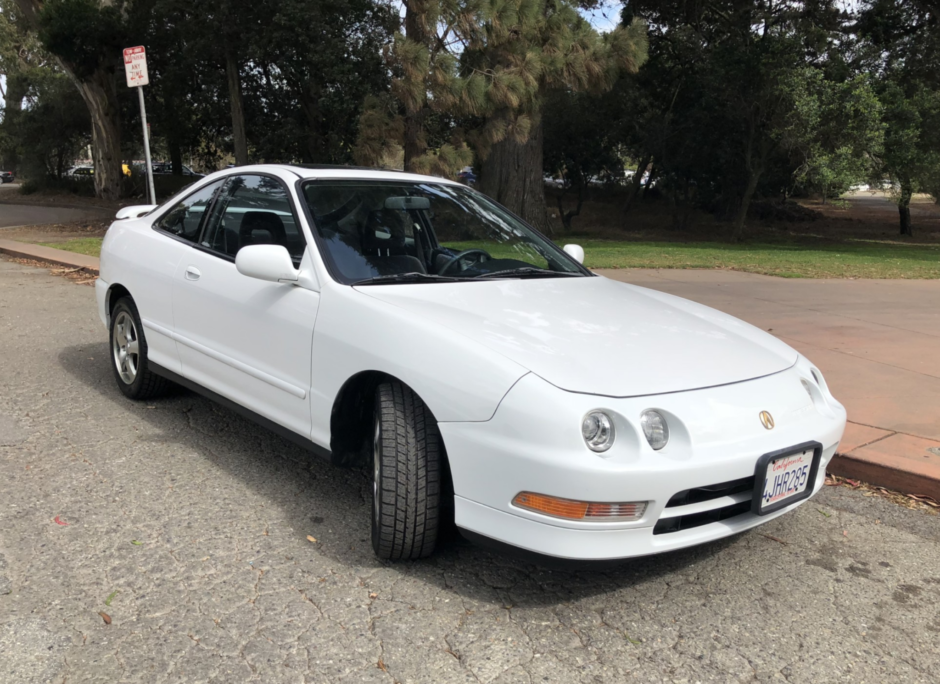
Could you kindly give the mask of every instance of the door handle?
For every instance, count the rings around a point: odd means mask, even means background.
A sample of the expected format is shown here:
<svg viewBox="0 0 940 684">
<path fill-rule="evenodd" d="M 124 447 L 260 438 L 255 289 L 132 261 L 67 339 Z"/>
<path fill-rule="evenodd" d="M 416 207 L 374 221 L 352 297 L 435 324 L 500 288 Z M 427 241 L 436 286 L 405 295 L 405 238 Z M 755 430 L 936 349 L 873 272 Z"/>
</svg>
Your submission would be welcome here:
<svg viewBox="0 0 940 684">
<path fill-rule="evenodd" d="M 192 266 L 186 268 L 184 276 L 188 280 L 193 281 L 197 281 L 202 276 L 199 270 Z"/>
</svg>

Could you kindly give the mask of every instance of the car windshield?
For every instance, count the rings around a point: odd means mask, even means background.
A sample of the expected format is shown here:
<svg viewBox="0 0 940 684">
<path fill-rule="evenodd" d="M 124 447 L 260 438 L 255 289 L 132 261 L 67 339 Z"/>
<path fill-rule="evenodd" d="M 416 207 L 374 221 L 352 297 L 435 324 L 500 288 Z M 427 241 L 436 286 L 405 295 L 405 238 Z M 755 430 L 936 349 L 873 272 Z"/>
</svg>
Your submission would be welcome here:
<svg viewBox="0 0 940 684">
<path fill-rule="evenodd" d="M 313 217 L 321 248 L 335 277 L 345 284 L 375 284 L 413 282 L 447 282 L 499 278 L 586 276 L 591 274 L 550 241 L 481 194 L 462 186 L 441 183 L 317 180 L 304 185 L 303 194 Z"/>
</svg>

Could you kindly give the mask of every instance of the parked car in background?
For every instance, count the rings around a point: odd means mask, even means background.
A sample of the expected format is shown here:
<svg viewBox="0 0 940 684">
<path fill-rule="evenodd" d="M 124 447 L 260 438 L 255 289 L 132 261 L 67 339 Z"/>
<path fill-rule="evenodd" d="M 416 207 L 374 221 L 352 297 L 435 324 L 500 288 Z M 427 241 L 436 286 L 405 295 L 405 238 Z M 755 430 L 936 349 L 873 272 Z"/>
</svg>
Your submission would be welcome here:
<svg viewBox="0 0 940 684">
<path fill-rule="evenodd" d="M 471 167 L 466 167 L 460 171 L 457 176 L 458 180 L 466 185 L 471 186 L 475 185 L 477 178 L 473 171 Z"/>
<path fill-rule="evenodd" d="M 375 553 L 386 560 L 429 556 L 448 515 L 465 534 L 567 559 L 612 559 L 670 551 L 737 534 L 791 511 L 824 487 L 826 467 L 841 441 L 847 414 L 811 361 L 779 339 L 729 315 L 675 296 L 600 277 L 584 267 L 582 247 L 556 244 L 482 194 L 453 181 L 390 171 L 257 164 L 212 173 L 161 206 L 123 207 L 104 238 L 96 290 L 100 318 L 111 334 L 108 350 L 117 387 L 131 400 L 155 396 L 172 381 L 200 392 L 342 466 L 368 465 L 372 480 L 371 534 Z"/>
<path fill-rule="evenodd" d="M 152 164 L 153 172 L 156 175 L 171 175 L 173 171 L 171 162 L 156 162 Z M 200 179 L 206 175 L 196 172 L 186 165 L 182 165 L 182 175 Z"/>
<path fill-rule="evenodd" d="M 13 171 L 0 171 L 0 184 L 7 183 L 12 183 L 15 179 L 15 175 Z"/>
<path fill-rule="evenodd" d="M 94 168 L 90 166 L 78 166 L 70 169 L 66 172 L 66 176 L 78 179 L 84 179 L 91 180 L 94 175 Z"/>
</svg>

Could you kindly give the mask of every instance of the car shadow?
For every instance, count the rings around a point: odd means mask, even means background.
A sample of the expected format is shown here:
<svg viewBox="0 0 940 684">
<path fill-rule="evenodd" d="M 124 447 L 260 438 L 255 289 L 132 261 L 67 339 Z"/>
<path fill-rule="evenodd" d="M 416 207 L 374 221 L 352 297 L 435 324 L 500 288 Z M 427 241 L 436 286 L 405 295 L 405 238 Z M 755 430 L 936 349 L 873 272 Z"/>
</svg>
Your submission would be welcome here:
<svg viewBox="0 0 940 684">
<path fill-rule="evenodd" d="M 243 483 L 280 510 L 300 541 L 309 534 L 318 540 L 311 551 L 350 569 L 384 568 L 463 598 L 506 605 L 553 605 L 643 583 L 675 573 L 714 556 L 739 541 L 741 534 L 689 549 L 629 560 L 594 562 L 561 561 L 504 548 L 495 550 L 470 542 L 451 527 L 444 534 L 433 557 L 421 561 L 386 563 L 374 558 L 369 537 L 371 513 L 371 478 L 367 468 L 340 469 L 298 446 L 202 396 L 176 386 L 162 398 L 136 403 L 123 396 L 115 384 L 107 352 L 90 354 L 87 344 L 62 348 L 58 358 L 63 369 L 119 411 L 128 412 L 150 425 L 137 440 L 162 445 L 185 458 L 201 458 Z"/>
</svg>

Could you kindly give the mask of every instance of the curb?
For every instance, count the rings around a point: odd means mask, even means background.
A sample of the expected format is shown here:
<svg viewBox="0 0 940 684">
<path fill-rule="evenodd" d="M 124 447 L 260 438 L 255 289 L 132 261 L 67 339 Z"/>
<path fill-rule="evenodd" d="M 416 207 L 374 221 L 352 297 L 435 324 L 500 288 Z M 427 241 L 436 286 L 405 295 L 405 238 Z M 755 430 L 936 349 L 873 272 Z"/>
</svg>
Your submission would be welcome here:
<svg viewBox="0 0 940 684">
<path fill-rule="evenodd" d="M 883 456 L 876 460 L 865 454 L 850 453 L 834 455 L 827 468 L 828 473 L 842 477 L 857 480 L 873 485 L 902 493 L 929 497 L 936 501 L 940 501 L 940 469 L 934 464 L 926 462 L 922 464 L 905 458 L 887 458 Z"/>
<path fill-rule="evenodd" d="M 20 258 L 31 259 L 69 268 L 81 268 L 98 276 L 100 263 L 98 258 L 35 244 L 23 243 L 10 240 L 0 239 L 0 253 Z"/>
</svg>

